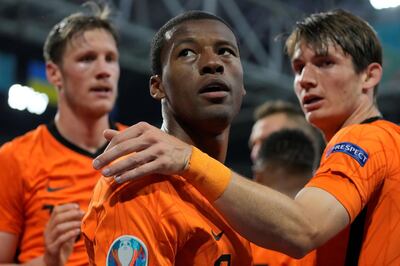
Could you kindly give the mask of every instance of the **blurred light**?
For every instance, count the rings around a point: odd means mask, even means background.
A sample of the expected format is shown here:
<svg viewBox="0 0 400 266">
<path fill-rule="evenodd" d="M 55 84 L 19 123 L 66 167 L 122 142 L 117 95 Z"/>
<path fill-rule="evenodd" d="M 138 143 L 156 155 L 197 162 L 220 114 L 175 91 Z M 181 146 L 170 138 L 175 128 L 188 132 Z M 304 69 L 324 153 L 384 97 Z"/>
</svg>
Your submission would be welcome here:
<svg viewBox="0 0 400 266">
<path fill-rule="evenodd" d="M 43 93 L 36 92 L 32 88 L 18 84 L 14 84 L 9 88 L 8 99 L 8 103 L 11 108 L 16 109 L 22 111 L 26 109 L 31 113 L 37 114 L 39 115 L 43 113 L 46 109 L 49 102 L 49 99 L 47 95 Z"/>
<path fill-rule="evenodd" d="M 394 8 L 400 5 L 400 0 L 370 0 L 371 5 L 376 9 L 393 8 Z"/>
</svg>

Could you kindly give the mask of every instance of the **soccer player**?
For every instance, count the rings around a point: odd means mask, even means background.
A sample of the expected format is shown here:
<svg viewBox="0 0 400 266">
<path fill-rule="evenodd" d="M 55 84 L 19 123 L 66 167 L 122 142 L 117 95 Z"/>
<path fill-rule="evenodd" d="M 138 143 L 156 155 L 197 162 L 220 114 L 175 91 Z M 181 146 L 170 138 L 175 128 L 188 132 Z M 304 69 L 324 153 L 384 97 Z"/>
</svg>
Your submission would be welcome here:
<svg viewBox="0 0 400 266">
<path fill-rule="evenodd" d="M 295 199 L 296 194 L 303 188 L 313 174 L 314 166 L 317 159 L 317 155 L 314 148 L 313 143 L 309 136 L 299 129 L 281 129 L 268 136 L 262 143 L 254 164 L 252 168 L 255 181 L 275 189 Z"/>
<path fill-rule="evenodd" d="M 136 154 L 103 169 L 103 173 L 109 176 L 116 176 L 119 182 L 152 173 L 177 173 L 190 182 L 218 209 L 236 230 L 259 245 L 280 251 L 295 257 L 301 257 L 317 247 L 317 260 L 320 265 L 400 265 L 400 225 L 399 221 L 400 195 L 400 173 L 399 169 L 400 147 L 400 127 L 383 119 L 376 103 L 377 88 L 382 76 L 382 48 L 375 32 L 366 21 L 342 9 L 313 14 L 297 23 L 286 44 L 294 74 L 294 89 L 308 121 L 322 130 L 328 143 L 321 160 L 320 166 L 310 181 L 294 200 L 276 191 L 250 181 L 233 172 L 227 176 L 215 174 L 225 168 L 222 164 L 203 154 L 199 156 L 195 149 L 154 129 L 135 125 L 121 135 L 109 130 L 106 135 L 109 139 L 115 136 L 108 150 L 94 161 L 95 168 L 104 166 L 128 151 Z M 201 160 L 203 167 L 197 167 Z"/>
<path fill-rule="evenodd" d="M 100 174 L 92 168 L 92 160 L 104 150 L 107 143 L 102 134 L 105 129 L 121 127 L 110 121 L 109 114 L 113 107 L 117 96 L 117 85 L 120 71 L 118 57 L 117 36 L 108 18 L 109 9 L 93 5 L 93 13 L 78 13 L 70 15 L 54 26 L 47 37 L 44 47 L 44 56 L 46 63 L 46 72 L 48 80 L 58 91 L 58 109 L 54 120 L 46 125 L 41 125 L 35 129 L 3 145 L 0 150 L 0 181 L 2 185 L 0 191 L 0 263 L 20 263 L 26 265 L 89 265 L 83 240 L 80 236 L 81 219 L 88 206 L 91 193 Z"/>
<path fill-rule="evenodd" d="M 295 129 L 284 129 L 278 130 L 270 134 L 262 143 L 253 166 L 253 176 L 255 181 L 278 191 L 294 199 L 296 195 L 309 180 L 312 175 L 319 156 L 316 152 L 313 140 L 301 129 L 297 128 Z M 293 258 L 287 255 L 252 244 L 253 261 L 255 266 L 262 265 L 276 266 L 287 265 L 313 265 L 315 262 L 315 252 L 310 253 L 305 257 L 299 260 Z M 279 101 L 267 106 L 282 106 L 284 102 Z"/>
<path fill-rule="evenodd" d="M 312 141 L 316 153 L 322 153 L 324 145 L 324 141 L 322 136 L 318 129 L 315 128 L 307 122 L 301 109 L 293 104 L 289 102 L 281 100 L 268 100 L 256 108 L 254 115 L 255 122 L 252 128 L 251 134 L 249 138 L 249 145 L 251 152 L 251 158 L 253 162 L 255 162 L 262 143 L 268 137 L 274 132 L 284 129 L 299 129 L 306 133 Z M 315 168 L 318 164 L 320 160 L 315 160 Z"/>
<path fill-rule="evenodd" d="M 91 264 L 99 265 L 251 265 L 251 253 L 249 243 L 237 234 L 227 223 L 211 204 L 190 184 L 178 175 L 151 175 L 136 181 L 119 185 L 113 178 L 102 178 L 96 186 L 88 212 L 83 221 L 82 227 Z M 169 20 L 154 36 L 151 48 L 153 75 L 150 79 L 150 95 L 161 102 L 163 119 L 162 130 L 172 139 L 176 137 L 190 145 L 198 147 L 223 163 L 225 159 L 231 122 L 239 110 L 245 92 L 243 82 L 243 72 L 236 37 L 226 22 L 214 15 L 200 11 L 188 11 Z M 215 172 L 218 176 L 230 175 L 230 171 Z M 140 123 L 141 128 L 150 128 L 148 124 Z M 175 154 L 168 154 L 173 159 Z M 202 161 L 197 164 L 202 168 Z M 195 152 L 201 153 L 197 148 Z"/>
</svg>

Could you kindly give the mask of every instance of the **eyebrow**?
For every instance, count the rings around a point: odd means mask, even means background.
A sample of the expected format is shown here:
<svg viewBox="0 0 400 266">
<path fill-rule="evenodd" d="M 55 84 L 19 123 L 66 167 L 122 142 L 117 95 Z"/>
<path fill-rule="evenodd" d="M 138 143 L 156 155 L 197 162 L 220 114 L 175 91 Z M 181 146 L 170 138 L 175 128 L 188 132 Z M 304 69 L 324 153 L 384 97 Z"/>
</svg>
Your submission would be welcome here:
<svg viewBox="0 0 400 266">
<path fill-rule="evenodd" d="M 194 38 L 189 37 L 187 38 L 181 39 L 179 40 L 175 43 L 172 45 L 175 47 L 179 46 L 183 44 L 194 44 L 196 43 L 196 39 Z"/>
<path fill-rule="evenodd" d="M 327 52 L 328 53 L 314 53 L 314 56 L 313 54 L 312 59 L 320 59 L 329 57 L 330 58 L 335 58 L 336 56 L 331 53 Z M 292 64 L 299 61 L 304 61 L 300 58 L 303 56 L 299 55 L 301 56 L 293 57 L 291 60 L 291 62 Z"/>
<path fill-rule="evenodd" d="M 198 43 L 196 39 L 197 38 L 190 37 L 189 37 L 179 40 L 175 43 L 173 45 L 174 48 L 179 46 L 183 44 L 196 44 Z M 222 40 L 218 40 L 213 44 L 216 46 L 220 46 L 227 45 L 234 49 L 236 53 L 237 52 L 239 51 L 238 46 L 234 43 L 230 41 L 220 39 Z"/>
</svg>

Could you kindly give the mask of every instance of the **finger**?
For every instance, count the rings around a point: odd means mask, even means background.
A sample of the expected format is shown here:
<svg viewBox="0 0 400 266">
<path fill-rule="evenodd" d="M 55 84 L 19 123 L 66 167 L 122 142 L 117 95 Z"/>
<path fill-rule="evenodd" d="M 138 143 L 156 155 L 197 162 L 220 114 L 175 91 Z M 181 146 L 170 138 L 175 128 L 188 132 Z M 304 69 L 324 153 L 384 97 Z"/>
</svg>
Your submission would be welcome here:
<svg viewBox="0 0 400 266">
<path fill-rule="evenodd" d="M 107 129 L 103 132 L 103 136 L 109 141 L 119 133 L 119 131 L 111 129 Z"/>
<path fill-rule="evenodd" d="M 80 208 L 79 204 L 75 203 L 64 203 L 66 204 L 61 204 L 54 207 L 52 213 L 56 214 L 71 210 L 76 210 Z"/>
<path fill-rule="evenodd" d="M 47 241 L 51 243 L 52 242 L 53 242 L 61 236 L 71 231 L 80 230 L 81 224 L 81 222 L 79 221 L 74 221 L 70 222 L 66 222 L 58 224 L 49 232 L 46 234 L 45 235 Z"/>
<path fill-rule="evenodd" d="M 112 174 L 115 169 L 120 169 L 125 166 L 129 166 L 129 161 L 135 162 L 132 158 L 136 157 L 137 153 L 145 149 L 149 146 L 144 144 L 147 143 L 140 138 L 131 139 L 124 142 L 115 146 L 98 157 L 93 163 L 95 165 L 99 164 L 97 160 L 102 161 L 101 165 L 106 164 L 106 165 L 102 170 L 102 175 L 107 176 L 113 175 Z M 121 170 L 129 170 L 124 168 Z M 119 162 L 124 162 L 122 164 Z"/>
<path fill-rule="evenodd" d="M 73 220 L 78 220 L 82 218 L 84 214 L 83 210 L 82 210 L 78 208 L 71 208 L 65 209 L 67 208 L 61 208 L 63 206 L 59 206 L 61 207 L 59 208 L 54 208 L 51 219 L 52 219 L 56 222 L 59 222 Z"/>
<path fill-rule="evenodd" d="M 49 221 L 46 227 L 46 230 L 52 231 L 54 227 L 55 227 L 59 224 L 72 221 L 81 221 L 84 215 L 84 212 L 78 208 L 62 208 L 60 207 L 62 206 L 55 206 L 60 208 L 55 208 L 54 209 Z"/>
<path fill-rule="evenodd" d="M 105 176 L 111 176 L 120 175 L 124 173 L 148 162 L 156 159 L 155 154 L 159 154 L 155 149 L 156 146 L 152 146 L 149 144 L 143 144 L 147 141 L 143 140 L 139 140 L 136 147 L 137 152 L 121 157 L 114 161 L 109 165 L 102 170 L 102 174 Z M 134 144 L 128 144 L 131 146 L 136 145 Z"/>
<path fill-rule="evenodd" d="M 53 208 L 49 221 L 47 226 L 52 226 L 52 223 L 53 225 L 55 221 L 54 219 L 63 213 L 72 211 L 76 211 L 79 212 L 80 210 L 80 206 L 76 203 L 65 203 L 67 204 L 58 205 Z"/>
<path fill-rule="evenodd" d="M 148 148 L 136 153 L 132 156 L 127 157 L 117 161 L 115 164 L 110 165 L 103 170 L 103 174 L 110 176 L 119 176 L 115 180 L 122 181 L 137 177 L 140 175 L 146 175 L 155 173 L 162 174 L 178 174 L 186 168 L 191 155 L 192 149 L 190 145 L 183 143 L 179 145 L 172 143 L 173 139 L 169 139 L 164 143 L 160 142 L 149 146 Z M 142 167 L 149 163 L 152 163 L 149 167 Z M 141 166 L 140 170 L 131 171 Z"/>
<path fill-rule="evenodd" d="M 61 235 L 60 235 L 47 245 L 47 247 L 49 250 L 56 251 L 60 250 L 61 246 L 67 243 L 71 244 L 72 246 L 75 242 L 76 237 L 80 235 L 80 229 L 73 229 L 75 230 L 71 230 Z"/>
<path fill-rule="evenodd" d="M 144 122 L 142 122 L 132 126 L 117 134 L 112 138 L 104 153 L 98 156 L 93 162 L 93 167 L 98 170 L 110 163 L 114 160 L 120 157 L 136 151 L 139 143 L 141 143 L 136 139 L 140 136 L 147 130 L 151 129 L 150 125 Z"/>
<path fill-rule="evenodd" d="M 136 168 L 130 170 L 123 173 L 123 174 L 115 176 L 115 180 L 117 183 L 121 183 L 138 178 L 156 173 L 158 173 L 157 171 L 159 168 L 158 163 L 154 161 L 151 161 L 141 165 Z"/>
<path fill-rule="evenodd" d="M 106 167 L 101 170 L 102 174 L 107 177 L 116 175 L 132 169 L 136 167 L 140 163 L 137 159 L 137 153 L 133 153 L 118 158 Z"/>
</svg>

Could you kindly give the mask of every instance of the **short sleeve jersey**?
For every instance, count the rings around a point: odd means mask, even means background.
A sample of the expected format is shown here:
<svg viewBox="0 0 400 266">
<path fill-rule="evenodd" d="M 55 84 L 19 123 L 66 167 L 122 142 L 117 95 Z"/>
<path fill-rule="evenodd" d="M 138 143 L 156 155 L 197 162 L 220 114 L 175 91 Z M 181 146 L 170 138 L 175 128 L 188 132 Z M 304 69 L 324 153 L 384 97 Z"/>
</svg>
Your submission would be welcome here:
<svg viewBox="0 0 400 266">
<path fill-rule="evenodd" d="M 367 209 L 363 239 L 359 260 L 359 265 L 400 265 L 400 130 L 399 126 L 384 120 L 378 120 L 371 123 L 354 125 L 343 128 L 330 140 L 323 155 L 320 166 L 315 175 L 307 185 L 323 189 L 330 193 L 345 207 L 352 222 L 366 205 Z M 335 245 L 334 240 L 327 244 Z"/>
<path fill-rule="evenodd" d="M 0 207 L 0 231 L 11 233 L 17 235 L 19 240 L 18 249 L 18 262 L 23 263 L 44 254 L 44 240 L 43 233 L 53 207 L 57 205 L 68 203 L 78 203 L 81 209 L 86 211 L 88 207 L 93 188 L 101 175 L 92 166 L 92 161 L 95 154 L 88 153 L 69 142 L 58 133 L 54 123 L 47 125 L 43 125 L 3 145 L 0 149 Z M 68 261 L 67 265 L 88 265 L 88 260 L 83 239 L 81 238 L 75 244 L 73 253 Z"/>
<path fill-rule="evenodd" d="M 82 229 L 84 235 L 91 264 L 96 265 L 197 265 L 233 265 L 241 266 L 252 265 L 251 252 L 249 242 L 237 234 L 219 214 L 211 204 L 191 185 L 179 176 L 170 176 L 154 175 L 143 177 L 136 181 L 131 181 L 118 186 L 111 178 L 101 178 L 96 186 L 89 209 L 83 220 Z"/>
</svg>

